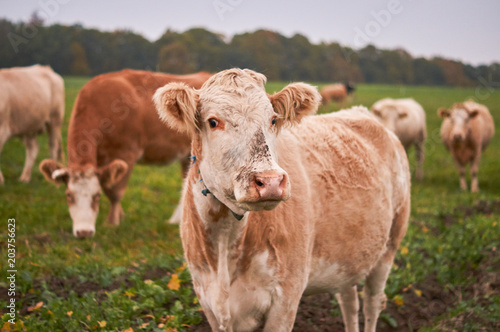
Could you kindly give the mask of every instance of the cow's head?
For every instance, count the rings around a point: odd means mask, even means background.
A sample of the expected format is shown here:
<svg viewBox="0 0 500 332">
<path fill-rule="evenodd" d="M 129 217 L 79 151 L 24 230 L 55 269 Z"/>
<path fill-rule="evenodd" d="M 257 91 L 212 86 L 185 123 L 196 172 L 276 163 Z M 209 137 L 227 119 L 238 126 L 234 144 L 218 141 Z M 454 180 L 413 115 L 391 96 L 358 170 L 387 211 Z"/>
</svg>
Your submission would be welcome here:
<svg viewBox="0 0 500 332">
<path fill-rule="evenodd" d="M 117 159 L 107 165 L 97 169 L 90 164 L 74 167 L 68 167 L 66 168 L 50 159 L 45 159 L 40 165 L 40 170 L 47 180 L 57 185 L 64 183 L 66 186 L 66 197 L 70 213 L 73 223 L 73 235 L 79 238 L 90 237 L 94 235 L 95 231 L 95 226 L 98 213 L 101 193 L 101 188 L 109 188 L 121 180 L 128 170 L 128 165 L 122 160 Z"/>
<path fill-rule="evenodd" d="M 406 111 L 400 109 L 392 103 L 383 100 L 376 103 L 372 106 L 370 110 L 385 127 L 391 131 L 395 132 L 397 122 L 407 117 L 408 115 Z"/>
<path fill-rule="evenodd" d="M 450 110 L 442 108 L 438 110 L 438 115 L 446 121 L 450 122 L 452 127 L 449 139 L 455 142 L 460 142 L 465 140 L 471 131 L 469 121 L 477 116 L 478 110 L 473 109 L 469 109 L 463 104 L 458 103 L 454 105 Z"/>
<path fill-rule="evenodd" d="M 246 211 L 271 210 L 280 202 L 290 197 L 290 185 L 288 175 L 278 164 L 278 155 L 276 147 L 276 137 L 283 126 L 298 122 L 306 115 L 316 111 L 321 98 L 315 87 L 302 83 L 290 84 L 281 91 L 270 96 L 264 90 L 265 76 L 250 70 L 229 69 L 212 76 L 198 91 L 181 83 L 170 83 L 157 90 L 153 98 L 160 117 L 172 127 L 191 134 L 193 140 L 192 153 L 196 156 L 203 182 L 213 195 L 235 213 L 242 214 Z"/>
</svg>

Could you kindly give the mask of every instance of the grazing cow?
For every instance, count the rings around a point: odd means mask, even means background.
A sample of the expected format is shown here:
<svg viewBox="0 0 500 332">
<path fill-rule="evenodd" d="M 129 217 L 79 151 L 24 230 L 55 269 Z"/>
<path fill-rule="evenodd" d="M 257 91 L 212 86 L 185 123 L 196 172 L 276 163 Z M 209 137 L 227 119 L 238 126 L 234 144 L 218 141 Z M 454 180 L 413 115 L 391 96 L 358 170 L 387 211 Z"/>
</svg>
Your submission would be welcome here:
<svg viewBox="0 0 500 332">
<path fill-rule="evenodd" d="M 24 168 L 19 180 L 23 182 L 29 182 L 31 177 L 31 171 L 39 150 L 36 137 L 47 129 L 49 136 L 50 157 L 63 162 L 61 127 L 63 120 L 65 107 L 64 96 L 64 83 L 62 77 L 57 74 L 48 66 L 35 65 L 28 67 L 18 67 L 0 70 L 0 154 L 6 141 L 12 137 L 18 137 L 22 138 L 26 147 L 26 158 Z M 0 185 L 4 183 L 4 178 L 0 169 Z"/>
<path fill-rule="evenodd" d="M 421 105 L 411 98 L 403 99 L 395 99 L 385 98 L 374 103 L 371 110 L 384 125 L 390 130 L 395 133 L 405 148 L 407 152 L 411 146 L 415 146 L 417 164 L 416 173 L 416 177 L 419 181 L 423 179 L 423 166 L 425 155 L 425 142 L 427 134 L 426 129 L 426 117 L 425 112 Z"/>
<path fill-rule="evenodd" d="M 320 91 L 320 94 L 322 98 L 322 103 L 325 105 L 329 105 L 332 100 L 339 103 L 343 103 L 346 100 L 347 96 L 353 94 L 355 90 L 355 88 L 353 84 L 349 82 L 349 83 L 340 84 L 340 83 L 328 85 L 324 86 Z"/>
<path fill-rule="evenodd" d="M 444 119 L 441 128 L 441 137 L 446 148 L 450 151 L 455 162 L 459 170 L 460 182 L 460 186 L 462 190 L 467 190 L 467 184 L 465 176 L 465 167 L 470 162 L 471 184 L 471 192 L 478 192 L 479 190 L 477 173 L 482 154 L 488 145 L 494 134 L 494 121 L 487 107 L 469 100 L 463 103 L 454 104 L 449 110 L 443 108 L 438 110 L 439 116 Z"/>
<path fill-rule="evenodd" d="M 175 130 L 169 130 L 158 120 L 158 116 L 152 101 L 152 96 L 156 89 L 170 82 L 179 81 L 196 88 L 200 87 L 211 74 L 202 72 L 195 74 L 182 76 L 132 70 L 124 70 L 117 72 L 100 75 L 92 79 L 82 88 L 77 97 L 70 121 L 68 133 L 68 167 L 64 167 L 52 160 L 44 160 L 39 168 L 48 180 L 57 184 L 65 183 L 67 187 L 66 192 L 70 214 L 73 221 L 73 234 L 78 237 L 89 237 L 95 233 L 95 224 L 98 212 L 101 188 L 112 203 L 107 220 L 114 225 L 118 225 L 124 213 L 121 207 L 121 201 L 134 165 L 138 162 L 167 164 L 180 159 L 184 174 L 189 162 L 190 137 Z M 180 221 L 180 207 L 171 218 L 171 222 Z"/>
<path fill-rule="evenodd" d="M 154 101 L 161 118 L 171 126 L 191 135 L 194 160 L 184 183 L 183 202 L 183 217 L 180 227 L 183 246 L 197 296 L 214 331 L 251 331 L 263 325 L 265 331 L 288 331 L 292 330 L 301 295 L 325 292 L 337 294 L 347 329 L 352 332 L 358 328 L 358 298 L 356 284 L 364 279 L 364 311 L 367 331 L 375 331 L 377 318 L 385 303 L 384 287 L 398 247 L 406 231 L 410 208 L 410 176 L 405 151 L 395 135 L 387 130 L 363 107 L 321 116 L 305 116 L 316 111 L 321 99 L 316 89 L 304 83 L 295 83 L 270 96 L 264 90 L 265 76 L 249 70 L 231 69 L 213 75 L 198 91 L 180 83 L 169 83 L 154 94 Z"/>
</svg>

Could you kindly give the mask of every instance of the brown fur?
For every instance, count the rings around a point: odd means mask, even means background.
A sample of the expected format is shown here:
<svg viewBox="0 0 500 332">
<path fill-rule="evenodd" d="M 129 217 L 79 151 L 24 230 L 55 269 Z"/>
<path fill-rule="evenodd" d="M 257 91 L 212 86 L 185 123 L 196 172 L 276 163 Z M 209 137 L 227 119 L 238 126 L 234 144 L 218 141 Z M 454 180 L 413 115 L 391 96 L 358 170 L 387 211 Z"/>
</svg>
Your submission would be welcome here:
<svg viewBox="0 0 500 332">
<path fill-rule="evenodd" d="M 446 148 L 450 151 L 459 171 L 461 189 L 465 190 L 467 187 L 465 176 L 465 168 L 467 164 L 471 164 L 470 170 L 472 178 L 471 187 L 471 191 L 475 192 L 479 190 L 477 174 L 482 154 L 488 145 L 494 134 L 494 121 L 487 107 L 469 100 L 468 102 L 454 104 L 449 110 L 445 109 L 438 110 L 438 115 L 444 119 L 441 128 L 441 137 Z M 461 109 L 467 110 L 468 116 L 468 120 L 462 127 L 454 126 L 452 119 L 455 111 Z M 463 139 L 459 140 L 454 139 L 454 134 L 461 134 Z"/>
<path fill-rule="evenodd" d="M 333 101 L 340 103 L 342 103 L 346 100 L 347 96 L 347 91 L 345 85 L 341 84 L 330 84 L 332 85 L 327 85 L 323 87 L 320 91 L 320 93 L 324 105 L 327 105 Z"/>
<path fill-rule="evenodd" d="M 167 164 L 179 159 L 187 159 L 190 147 L 190 137 L 166 126 L 160 122 L 152 101 L 153 93 L 160 87 L 170 82 L 180 82 L 198 89 L 211 74 L 204 72 L 184 76 L 127 69 L 117 72 L 100 75 L 89 81 L 79 92 L 70 120 L 68 132 L 68 167 L 70 171 L 88 163 L 99 176 L 104 191 L 113 205 L 108 219 L 111 223 L 118 224 L 120 202 L 134 166 L 137 162 L 149 164 Z M 50 172 L 53 168 L 46 165 L 41 169 L 48 180 L 51 176 Z M 188 161 L 182 161 L 183 173 L 187 170 Z"/>
<path fill-rule="evenodd" d="M 32 167 L 39 149 L 36 139 L 38 134 L 48 131 L 51 158 L 63 161 L 61 127 L 64 115 L 64 80 L 48 66 L 35 65 L 30 67 L 19 67 L 0 70 L 0 153 L 5 142 L 12 137 L 20 137 L 26 145 L 26 162 L 20 180 L 26 182 L 30 180 Z M 0 185 L 4 180 L 0 170 Z"/>
</svg>

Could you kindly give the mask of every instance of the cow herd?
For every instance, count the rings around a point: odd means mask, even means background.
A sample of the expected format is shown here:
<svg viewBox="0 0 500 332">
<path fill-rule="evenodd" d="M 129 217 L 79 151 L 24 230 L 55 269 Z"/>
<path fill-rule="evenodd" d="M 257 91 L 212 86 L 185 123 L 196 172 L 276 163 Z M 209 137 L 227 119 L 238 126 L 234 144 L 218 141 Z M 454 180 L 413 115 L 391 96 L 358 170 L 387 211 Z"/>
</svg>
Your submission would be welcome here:
<svg viewBox="0 0 500 332">
<path fill-rule="evenodd" d="M 170 221 L 180 223 L 182 244 L 197 296 L 213 331 L 251 331 L 261 327 L 266 331 L 291 331 L 301 295 L 327 292 L 336 295 L 347 331 L 357 331 L 359 304 L 357 286 L 363 280 L 363 308 L 366 331 L 375 331 L 378 316 L 385 306 L 384 288 L 398 247 L 406 232 L 410 211 L 410 174 L 407 153 L 411 146 L 416 147 L 416 178 L 422 180 L 426 129 L 425 111 L 414 99 L 381 99 L 369 109 L 361 106 L 329 114 L 313 115 L 326 97 L 313 86 L 303 83 L 292 83 L 270 96 L 265 90 L 266 76 L 247 69 L 228 69 L 215 74 L 201 73 L 181 76 L 132 70 L 100 75 L 89 81 L 80 91 L 74 105 L 68 129 L 67 166 L 63 165 L 60 131 L 64 112 L 64 90 L 62 78 L 47 67 L 0 69 L 0 149 L 11 136 L 21 136 L 27 145 L 26 164 L 20 180 L 28 181 L 37 152 L 36 135 L 46 129 L 49 133 L 51 157 L 40 164 L 40 170 L 51 183 L 64 184 L 75 237 L 94 236 L 101 190 L 112 202 L 107 221 L 117 225 L 124 213 L 120 204 L 134 165 L 139 162 L 168 164 L 176 160 L 181 161 L 184 178 L 182 199 Z M 461 189 L 466 189 L 465 165 L 471 163 L 472 191 L 478 191 L 477 171 L 481 155 L 494 133 L 493 120 L 486 106 L 468 101 L 438 111 L 442 119 L 441 136 L 459 169 Z M 346 94 L 353 91 L 353 85 L 336 85 Z"/>
</svg>

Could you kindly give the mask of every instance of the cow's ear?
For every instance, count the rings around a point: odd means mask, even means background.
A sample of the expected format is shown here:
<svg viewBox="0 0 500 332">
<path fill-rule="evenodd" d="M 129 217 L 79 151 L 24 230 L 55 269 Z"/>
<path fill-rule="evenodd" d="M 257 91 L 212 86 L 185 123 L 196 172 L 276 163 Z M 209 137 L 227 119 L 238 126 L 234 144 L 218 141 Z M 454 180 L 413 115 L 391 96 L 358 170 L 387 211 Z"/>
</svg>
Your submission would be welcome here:
<svg viewBox="0 0 500 332">
<path fill-rule="evenodd" d="M 279 113 L 279 122 L 298 123 L 305 116 L 316 112 L 321 102 L 321 97 L 316 87 L 303 83 L 292 83 L 284 88 L 279 92 L 276 93 L 269 97 L 272 105 L 276 113 Z"/>
<path fill-rule="evenodd" d="M 408 113 L 403 111 L 404 112 L 399 112 L 398 115 L 399 118 L 402 119 L 407 117 L 408 115 Z"/>
<path fill-rule="evenodd" d="M 168 124 L 169 126 L 178 130 L 181 132 L 185 132 L 191 135 L 198 129 L 197 125 L 196 116 L 198 105 L 198 94 L 194 89 L 183 83 L 179 82 L 175 82 L 167 84 L 156 91 L 153 97 L 153 101 L 161 120 Z"/>
<path fill-rule="evenodd" d="M 382 113 L 378 110 L 372 107 L 370 110 L 372 113 L 378 117 L 382 117 Z"/>
<path fill-rule="evenodd" d="M 53 183 L 57 185 L 63 183 L 67 185 L 69 178 L 69 174 L 68 169 L 59 164 L 51 159 L 45 159 L 40 163 L 39 168 L 40 171 L 48 181 Z"/>
<path fill-rule="evenodd" d="M 127 172 L 128 170 L 128 164 L 124 161 L 120 159 L 115 159 L 109 164 L 98 169 L 96 172 L 102 187 L 110 188 L 120 181 Z"/>
<path fill-rule="evenodd" d="M 468 112 L 470 118 L 472 118 L 476 117 L 479 113 L 480 112 L 476 109 L 474 109 Z"/>
<path fill-rule="evenodd" d="M 444 108 L 440 108 L 438 111 L 438 115 L 442 118 L 446 118 L 450 116 L 450 114 L 449 110 Z"/>
</svg>

